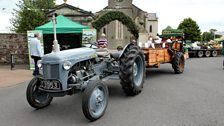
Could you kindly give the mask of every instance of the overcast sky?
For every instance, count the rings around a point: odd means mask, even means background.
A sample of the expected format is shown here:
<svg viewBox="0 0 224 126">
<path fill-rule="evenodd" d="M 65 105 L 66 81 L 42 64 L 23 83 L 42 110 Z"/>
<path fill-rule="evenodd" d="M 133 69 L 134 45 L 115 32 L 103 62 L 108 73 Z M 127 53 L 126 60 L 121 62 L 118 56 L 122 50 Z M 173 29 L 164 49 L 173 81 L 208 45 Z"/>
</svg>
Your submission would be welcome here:
<svg viewBox="0 0 224 126">
<path fill-rule="evenodd" d="M 173 28 L 177 28 L 180 22 L 185 18 L 191 17 L 192 19 L 196 21 L 200 28 L 202 32 L 209 31 L 210 28 L 216 29 L 219 31 L 224 31 L 224 14 L 223 16 L 224 8 L 224 0 L 133 0 L 133 4 L 134 4 L 143 10 L 149 13 L 157 13 L 159 20 L 159 32 L 161 32 L 161 30 L 165 28 L 169 25 Z M 3 32 L 7 32 L 9 31 L 8 27 L 11 26 L 9 20 L 12 16 L 11 11 L 16 7 L 15 4 L 19 1 L 17 0 L 0 0 L 0 33 Z M 108 2 L 107 0 L 67 0 L 68 1 L 67 3 L 85 10 L 95 12 L 100 10 L 106 6 L 107 6 Z M 56 0 L 58 5 L 59 4 L 63 4 L 63 0 Z"/>
</svg>

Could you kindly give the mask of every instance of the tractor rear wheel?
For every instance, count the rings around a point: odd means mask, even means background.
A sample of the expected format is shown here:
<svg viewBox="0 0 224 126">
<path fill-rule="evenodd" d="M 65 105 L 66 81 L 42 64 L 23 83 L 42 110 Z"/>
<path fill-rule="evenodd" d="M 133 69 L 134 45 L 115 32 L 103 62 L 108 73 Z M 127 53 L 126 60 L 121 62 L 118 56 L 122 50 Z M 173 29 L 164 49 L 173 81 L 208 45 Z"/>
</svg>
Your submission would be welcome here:
<svg viewBox="0 0 224 126">
<path fill-rule="evenodd" d="M 145 74 L 145 66 L 144 53 L 138 46 L 132 45 L 128 47 L 124 53 L 125 54 L 120 57 L 120 70 L 119 75 L 120 79 L 120 83 L 122 87 L 122 88 L 127 95 L 132 96 L 136 95 L 140 93 L 143 87 L 144 80 Z"/>
<path fill-rule="evenodd" d="M 185 64 L 185 60 L 184 56 L 182 52 L 177 52 L 174 56 L 174 58 L 172 62 L 172 66 L 174 70 L 175 73 L 178 74 L 183 73 Z"/>
</svg>

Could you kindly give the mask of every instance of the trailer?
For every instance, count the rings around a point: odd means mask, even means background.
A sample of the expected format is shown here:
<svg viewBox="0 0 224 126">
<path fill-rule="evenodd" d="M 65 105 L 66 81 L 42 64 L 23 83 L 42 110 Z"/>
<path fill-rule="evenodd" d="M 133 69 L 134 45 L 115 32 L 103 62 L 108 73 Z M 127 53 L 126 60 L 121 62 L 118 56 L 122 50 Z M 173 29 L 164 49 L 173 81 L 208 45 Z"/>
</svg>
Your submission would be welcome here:
<svg viewBox="0 0 224 126">
<path fill-rule="evenodd" d="M 223 51 L 224 47 L 223 49 L 223 42 L 221 42 L 221 44 L 213 44 L 215 45 L 208 47 L 210 46 L 204 45 L 199 45 L 199 46 L 195 43 L 192 44 L 186 43 L 188 46 L 186 46 L 188 50 L 188 53 L 190 57 L 200 57 L 198 58 L 205 57 L 216 57 L 223 54 Z M 221 45 L 222 45 L 221 47 L 220 45 Z"/>
<path fill-rule="evenodd" d="M 198 58 L 205 57 L 217 57 L 217 56 L 222 54 L 222 49 L 194 49 L 188 48 L 188 53 L 190 57 L 200 57 Z"/>
</svg>

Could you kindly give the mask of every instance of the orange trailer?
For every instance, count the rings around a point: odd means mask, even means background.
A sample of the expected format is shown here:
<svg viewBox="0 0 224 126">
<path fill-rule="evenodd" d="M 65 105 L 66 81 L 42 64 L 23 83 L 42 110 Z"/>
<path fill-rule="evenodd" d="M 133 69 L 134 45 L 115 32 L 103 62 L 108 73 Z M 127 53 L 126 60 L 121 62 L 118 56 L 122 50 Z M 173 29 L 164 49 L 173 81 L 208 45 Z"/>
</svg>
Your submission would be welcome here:
<svg viewBox="0 0 224 126">
<path fill-rule="evenodd" d="M 146 67 L 149 68 L 153 67 L 158 68 L 159 68 L 160 64 L 169 63 L 171 63 L 174 70 L 176 74 L 182 73 L 184 71 L 185 61 L 183 50 L 183 43 L 181 42 L 175 41 L 171 43 L 166 43 L 166 47 L 164 48 L 162 48 L 161 44 L 157 44 L 156 43 L 155 48 L 143 48 L 146 62 Z"/>
</svg>

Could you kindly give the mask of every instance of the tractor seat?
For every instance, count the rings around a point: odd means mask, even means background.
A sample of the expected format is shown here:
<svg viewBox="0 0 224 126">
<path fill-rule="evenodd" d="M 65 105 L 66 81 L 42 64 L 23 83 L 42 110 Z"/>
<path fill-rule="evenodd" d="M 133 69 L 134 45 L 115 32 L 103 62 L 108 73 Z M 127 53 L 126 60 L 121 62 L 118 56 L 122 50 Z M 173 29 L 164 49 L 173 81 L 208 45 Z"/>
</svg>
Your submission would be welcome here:
<svg viewBox="0 0 224 126">
<path fill-rule="evenodd" d="M 110 53 L 111 58 L 118 59 L 121 53 L 121 51 L 117 51 L 119 52 L 114 52 Z"/>
<path fill-rule="evenodd" d="M 100 49 L 96 49 L 96 53 L 98 57 L 107 57 L 109 55 L 109 51 L 105 48 L 98 48 Z"/>
</svg>

